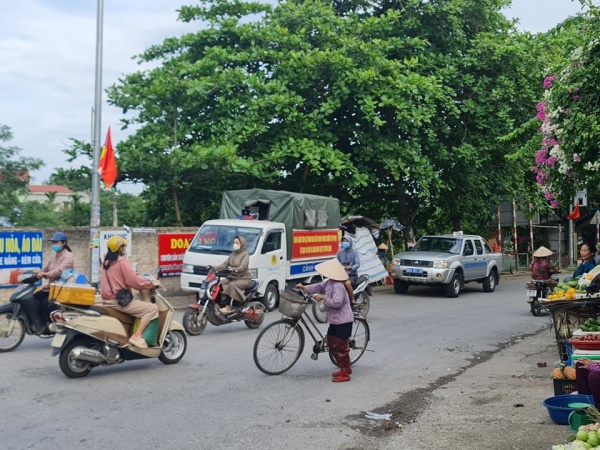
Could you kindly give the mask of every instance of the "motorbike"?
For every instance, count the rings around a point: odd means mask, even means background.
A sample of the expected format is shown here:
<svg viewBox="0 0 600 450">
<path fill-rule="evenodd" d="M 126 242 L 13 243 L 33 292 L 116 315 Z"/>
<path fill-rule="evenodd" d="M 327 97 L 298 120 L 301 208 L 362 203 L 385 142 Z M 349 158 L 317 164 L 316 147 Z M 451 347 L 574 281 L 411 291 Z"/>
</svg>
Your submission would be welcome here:
<svg viewBox="0 0 600 450">
<path fill-rule="evenodd" d="M 137 348 L 129 343 L 130 331 L 135 321 L 134 317 L 112 308 L 95 304 L 88 307 L 70 307 L 66 310 L 53 311 L 50 316 L 52 321 L 50 328 L 55 334 L 52 343 L 52 356 L 59 356 L 59 365 L 62 372 L 69 378 L 80 378 L 86 376 L 94 367 L 117 364 L 125 361 L 148 358 L 158 358 L 163 364 L 174 364 L 180 361 L 186 352 L 187 342 L 182 325 L 174 320 L 174 308 L 156 289 L 141 293 L 142 299 L 156 303 L 160 312 L 156 324 L 155 345 L 151 345 L 152 341 L 146 337 L 146 333 L 154 323 L 149 324 L 143 335 L 148 343 L 148 349 Z M 143 274 L 147 278 L 152 279 L 151 275 Z"/>
<path fill-rule="evenodd" d="M 232 307 L 232 312 L 225 314 L 220 312 L 221 301 L 224 294 L 222 292 L 221 277 L 226 275 L 228 271 L 217 272 L 211 268 L 208 273 L 197 296 L 197 302 L 189 305 L 183 317 L 183 325 L 186 332 L 192 336 L 201 335 L 209 322 L 213 325 L 218 326 L 236 322 L 243 321 L 249 329 L 259 328 L 263 322 L 265 314 L 265 307 L 262 302 L 258 301 L 258 282 L 253 279 L 244 292 L 245 301 L 241 307 Z"/>
<path fill-rule="evenodd" d="M 18 275 L 17 279 L 19 284 L 10 298 L 8 303 L 0 306 L 0 352 L 9 352 L 15 350 L 22 342 L 26 334 L 35 336 L 35 332 L 27 308 L 37 304 L 37 300 L 34 299 L 34 294 L 38 287 L 36 286 L 39 281 L 35 271 L 31 270 L 27 270 Z M 51 338 L 54 334 L 37 334 L 42 338 Z"/>
<path fill-rule="evenodd" d="M 366 273 L 357 277 L 355 284 L 352 284 L 355 301 L 355 305 L 353 308 L 353 312 L 361 316 L 366 318 L 370 307 L 370 298 L 373 294 L 369 285 L 369 277 Z M 318 322 L 322 323 L 326 323 L 326 317 L 325 308 L 322 302 L 316 302 L 312 304 L 313 315 Z"/>
<path fill-rule="evenodd" d="M 546 280 L 532 280 L 527 282 L 526 286 L 528 298 L 528 302 L 530 306 L 530 312 L 535 316 L 539 316 L 541 313 L 542 307 L 539 302 L 539 298 L 545 298 L 552 292 L 552 287 L 548 284 Z M 557 277 L 552 277 L 553 280 L 557 282 L 559 281 Z"/>
</svg>

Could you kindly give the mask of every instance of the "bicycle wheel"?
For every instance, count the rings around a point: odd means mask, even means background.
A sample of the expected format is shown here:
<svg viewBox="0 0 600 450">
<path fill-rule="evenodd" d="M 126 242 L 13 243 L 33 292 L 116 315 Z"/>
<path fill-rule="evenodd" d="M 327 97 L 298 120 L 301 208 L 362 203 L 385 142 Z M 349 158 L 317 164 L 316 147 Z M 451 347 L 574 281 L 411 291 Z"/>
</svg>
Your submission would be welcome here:
<svg viewBox="0 0 600 450">
<path fill-rule="evenodd" d="M 370 337 L 370 330 L 366 319 L 354 317 L 354 320 L 352 334 L 349 340 L 351 364 L 353 364 L 360 359 L 366 350 Z"/>
<path fill-rule="evenodd" d="M 278 375 L 283 373 L 290 369 L 296 362 L 299 358 L 304 348 L 305 340 L 304 330 L 295 321 L 288 319 L 282 319 L 272 323 L 263 330 L 256 339 L 253 351 L 253 358 L 256 365 L 259 370 L 268 375 Z"/>
</svg>

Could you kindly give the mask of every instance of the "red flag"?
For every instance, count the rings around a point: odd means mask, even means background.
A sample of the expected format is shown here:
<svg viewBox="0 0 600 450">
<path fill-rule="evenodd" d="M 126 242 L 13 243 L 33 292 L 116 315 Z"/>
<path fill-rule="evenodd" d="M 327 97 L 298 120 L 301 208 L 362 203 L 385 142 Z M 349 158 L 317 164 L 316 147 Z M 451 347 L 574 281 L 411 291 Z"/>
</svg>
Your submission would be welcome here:
<svg viewBox="0 0 600 450">
<path fill-rule="evenodd" d="M 98 172 L 104 182 L 106 188 L 109 189 L 113 186 L 117 178 L 117 169 L 116 160 L 112 143 L 110 126 L 109 127 L 104 147 L 102 149 L 98 167 Z"/>
<path fill-rule="evenodd" d="M 573 211 L 567 217 L 568 220 L 574 220 L 580 218 L 579 203 L 577 203 Z"/>
</svg>

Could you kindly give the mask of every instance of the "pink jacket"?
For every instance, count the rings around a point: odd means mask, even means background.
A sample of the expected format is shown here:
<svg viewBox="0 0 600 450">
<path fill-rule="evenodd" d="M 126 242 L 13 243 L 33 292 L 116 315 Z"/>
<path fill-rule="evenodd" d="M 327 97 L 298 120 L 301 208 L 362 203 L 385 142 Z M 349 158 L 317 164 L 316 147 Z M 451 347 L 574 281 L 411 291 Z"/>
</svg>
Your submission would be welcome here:
<svg viewBox="0 0 600 450">
<path fill-rule="evenodd" d="M 103 269 L 100 276 L 100 289 L 102 298 L 106 300 L 114 300 L 116 292 L 122 289 L 151 290 L 154 286 L 153 282 L 137 275 L 127 260 L 120 256 L 117 261 L 112 263 L 107 269 Z M 110 285 L 107 277 L 110 277 Z"/>
<path fill-rule="evenodd" d="M 310 294 L 320 293 L 325 295 L 323 302 L 326 307 L 327 322 L 336 325 L 353 322 L 354 318 L 351 308 L 349 297 L 343 282 L 326 279 L 322 282 L 304 287 L 305 291 Z"/>
</svg>

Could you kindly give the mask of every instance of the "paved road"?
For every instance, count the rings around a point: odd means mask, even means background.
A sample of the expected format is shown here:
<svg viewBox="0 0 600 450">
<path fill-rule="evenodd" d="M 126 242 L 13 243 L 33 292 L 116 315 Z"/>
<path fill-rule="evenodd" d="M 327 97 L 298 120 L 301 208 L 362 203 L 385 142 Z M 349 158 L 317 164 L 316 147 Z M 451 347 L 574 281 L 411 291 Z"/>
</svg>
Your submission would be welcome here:
<svg viewBox="0 0 600 450">
<path fill-rule="evenodd" d="M 66 378 L 60 371 L 57 358 L 50 358 L 49 341 L 28 336 L 16 352 L 1 354 L 0 387 L 0 438 L 4 449 L 134 448 L 189 449 L 306 449 L 340 449 L 365 448 L 365 442 L 382 440 L 372 423 L 362 419 L 365 410 L 373 410 L 420 391 L 467 366 L 483 352 L 491 351 L 518 335 L 534 333 L 548 323 L 549 316 L 532 317 L 525 302 L 523 277 L 504 277 L 495 293 L 483 293 L 480 285 L 470 283 L 458 299 L 450 299 L 429 288 L 411 288 L 408 295 L 397 295 L 390 291 L 379 291 L 373 298 L 369 315 L 372 338 L 369 352 L 355 365 L 352 383 L 333 384 L 329 380 L 333 367 L 326 355 L 313 362 L 308 348 L 290 372 L 270 378 L 257 370 L 252 359 L 252 346 L 260 330 L 249 330 L 242 322 L 217 328 L 209 325 L 202 336 L 189 337 L 188 352 L 179 364 L 167 367 L 156 360 L 127 362 L 117 366 L 94 369 L 88 377 L 75 380 Z M 280 314 L 270 312 L 265 323 L 279 319 Z"/>
</svg>

